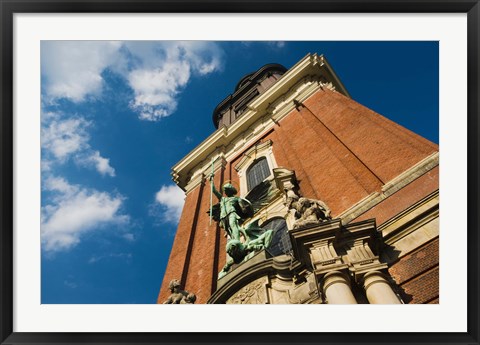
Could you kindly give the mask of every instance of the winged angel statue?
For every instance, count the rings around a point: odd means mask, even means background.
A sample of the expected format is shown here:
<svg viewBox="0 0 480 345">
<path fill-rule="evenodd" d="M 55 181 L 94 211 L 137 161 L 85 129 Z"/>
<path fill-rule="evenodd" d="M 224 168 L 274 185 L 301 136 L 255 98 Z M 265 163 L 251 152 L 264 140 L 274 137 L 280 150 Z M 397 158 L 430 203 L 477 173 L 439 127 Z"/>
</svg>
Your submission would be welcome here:
<svg viewBox="0 0 480 345">
<path fill-rule="evenodd" d="M 210 181 L 212 193 L 219 199 L 219 203 L 212 206 L 209 212 L 212 218 L 220 224 L 228 236 L 226 250 L 230 257 L 218 276 L 219 279 L 226 275 L 233 264 L 242 262 L 249 253 L 261 250 L 269 247 L 273 238 L 273 230 L 265 230 L 259 227 L 258 220 L 249 224 L 248 226 L 243 226 L 244 221 L 254 215 L 257 209 L 262 206 L 262 198 L 254 204 L 247 199 L 236 196 L 237 192 L 236 188 L 229 182 L 225 183 L 222 188 L 223 193 L 218 191 L 215 187 L 213 182 L 214 174 L 210 174 Z"/>
</svg>

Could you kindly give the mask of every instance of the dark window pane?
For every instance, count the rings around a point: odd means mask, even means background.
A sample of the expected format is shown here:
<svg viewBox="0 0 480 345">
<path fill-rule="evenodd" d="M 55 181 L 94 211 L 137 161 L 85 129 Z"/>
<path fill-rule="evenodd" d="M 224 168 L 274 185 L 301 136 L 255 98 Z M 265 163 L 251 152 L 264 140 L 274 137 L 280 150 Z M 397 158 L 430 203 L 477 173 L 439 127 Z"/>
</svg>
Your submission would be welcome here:
<svg viewBox="0 0 480 345">
<path fill-rule="evenodd" d="M 248 191 L 252 190 L 256 186 L 265 180 L 270 174 L 270 170 L 266 158 L 262 157 L 254 162 L 247 170 L 247 187 Z"/>
<path fill-rule="evenodd" d="M 274 218 L 261 225 L 264 230 L 273 230 L 274 234 L 272 242 L 270 246 L 267 250 L 272 256 L 276 256 L 289 253 L 292 249 L 292 247 L 287 228 L 286 221 L 282 218 Z"/>
</svg>

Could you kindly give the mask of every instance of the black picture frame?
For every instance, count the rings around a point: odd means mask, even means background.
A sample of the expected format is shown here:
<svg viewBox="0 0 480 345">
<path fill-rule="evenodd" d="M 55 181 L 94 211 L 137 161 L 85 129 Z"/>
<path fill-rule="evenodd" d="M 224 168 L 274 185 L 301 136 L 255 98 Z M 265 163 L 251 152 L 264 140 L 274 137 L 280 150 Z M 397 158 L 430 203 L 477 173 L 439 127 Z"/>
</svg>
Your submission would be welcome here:
<svg viewBox="0 0 480 345">
<path fill-rule="evenodd" d="M 56 0 L 36 0 L 26 1 L 0 0 L 1 30 L 0 54 L 1 64 L 0 76 L 1 84 L 0 101 L 1 107 L 0 128 L 1 132 L 0 171 L 0 217 L 1 221 L 0 238 L 0 344 L 171 344 L 224 343 L 247 344 L 313 344 L 317 343 L 350 344 L 392 343 L 401 344 L 479 344 L 479 301 L 478 297 L 479 279 L 479 216 L 478 207 L 479 185 L 479 101 L 479 24 L 480 6 L 478 0 L 422 0 L 400 1 L 373 0 L 365 1 L 341 0 L 301 0 L 297 1 L 245 0 L 222 1 L 218 0 L 149 0 L 138 1 L 82 0 L 78 1 Z M 178 333 L 17 333 L 13 332 L 13 208 L 13 182 L 15 178 L 13 168 L 13 39 L 13 17 L 15 13 L 172 13 L 176 12 L 221 13 L 229 12 L 246 13 L 315 13 L 467 13 L 468 45 L 468 219 L 468 297 L 467 333 L 261 333 Z"/>
</svg>

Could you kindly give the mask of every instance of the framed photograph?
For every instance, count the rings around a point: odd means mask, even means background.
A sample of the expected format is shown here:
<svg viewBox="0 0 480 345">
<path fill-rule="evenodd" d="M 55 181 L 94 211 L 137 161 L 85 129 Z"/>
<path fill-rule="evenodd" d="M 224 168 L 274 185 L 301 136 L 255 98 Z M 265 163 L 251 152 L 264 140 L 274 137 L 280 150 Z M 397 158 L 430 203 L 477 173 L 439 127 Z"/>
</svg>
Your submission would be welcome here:
<svg viewBox="0 0 480 345">
<path fill-rule="evenodd" d="M 1 78 L 1 242 L 0 338 L 1 344 L 71 343 L 184 344 L 207 343 L 433 343 L 478 344 L 478 99 L 479 1 L 461 2 L 316 1 L 307 3 L 281 2 L 179 2 L 41 1 L 2 1 Z"/>
</svg>

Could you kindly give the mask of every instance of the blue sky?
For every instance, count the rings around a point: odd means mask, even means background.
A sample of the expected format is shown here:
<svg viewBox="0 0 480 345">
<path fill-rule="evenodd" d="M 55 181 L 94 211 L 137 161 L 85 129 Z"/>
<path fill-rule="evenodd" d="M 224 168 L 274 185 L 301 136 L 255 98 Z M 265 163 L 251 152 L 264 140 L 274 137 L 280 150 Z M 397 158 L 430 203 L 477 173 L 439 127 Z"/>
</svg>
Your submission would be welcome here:
<svg viewBox="0 0 480 345">
<path fill-rule="evenodd" d="M 438 42 L 231 42 L 171 41 L 167 42 L 43 41 L 41 45 L 42 182 L 41 267 L 41 300 L 43 304 L 60 303 L 155 303 L 174 237 L 177 223 L 183 204 L 183 194 L 173 183 L 170 176 L 170 168 L 214 131 L 211 114 L 215 106 L 231 92 L 241 77 L 268 63 L 279 63 L 289 68 L 309 53 L 324 54 L 351 95 L 353 99 L 438 144 Z"/>
</svg>

